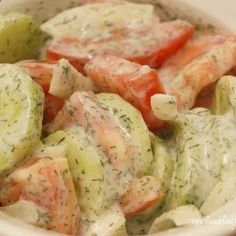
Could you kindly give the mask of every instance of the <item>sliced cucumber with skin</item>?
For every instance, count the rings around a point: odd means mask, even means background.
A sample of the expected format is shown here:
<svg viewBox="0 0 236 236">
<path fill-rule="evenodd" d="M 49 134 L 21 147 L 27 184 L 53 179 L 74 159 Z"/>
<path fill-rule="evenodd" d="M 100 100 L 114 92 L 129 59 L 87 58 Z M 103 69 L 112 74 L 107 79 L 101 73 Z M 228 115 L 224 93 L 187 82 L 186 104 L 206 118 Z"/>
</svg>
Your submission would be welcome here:
<svg viewBox="0 0 236 236">
<path fill-rule="evenodd" d="M 110 93 L 101 93 L 96 95 L 100 102 L 106 104 L 110 109 L 114 116 L 114 118 L 118 119 L 120 124 L 122 128 L 128 132 L 136 149 L 136 155 L 133 160 L 134 173 L 147 174 L 150 166 L 153 160 L 153 156 L 151 146 L 151 142 L 148 129 L 144 121 L 140 112 L 135 108 L 118 95 Z"/>
<path fill-rule="evenodd" d="M 31 16 L 26 15 L 19 13 L 8 13 L 0 16 L 0 63 L 13 63 L 25 59 L 30 59 L 35 58 L 38 54 L 41 46 L 42 46 L 44 38 L 43 34 L 40 30 L 39 26 L 34 22 Z"/>
<path fill-rule="evenodd" d="M 161 183 L 164 189 L 165 194 L 168 191 L 174 167 L 174 162 L 175 162 L 173 153 L 175 152 L 174 148 L 173 151 L 171 147 L 167 142 L 165 142 L 159 138 L 152 134 L 151 135 L 152 143 L 153 145 L 154 159 L 153 163 L 151 167 L 151 173 L 152 175 L 157 177 Z"/>
<path fill-rule="evenodd" d="M 47 145 L 62 145 L 62 144 L 66 146 L 66 155 L 77 193 L 79 201 L 80 206 L 82 211 L 89 220 L 95 220 L 102 210 L 107 209 L 117 194 L 116 186 L 113 184 L 112 186 L 112 175 L 108 176 L 107 166 L 105 162 L 106 160 L 101 152 L 100 154 L 96 147 L 90 143 L 86 134 L 83 130 L 77 126 L 68 131 L 58 131 L 48 136 L 43 142 Z M 72 133 L 76 132 L 76 134 Z"/>
<path fill-rule="evenodd" d="M 44 95 L 40 87 L 27 75 L 19 68 L 15 65 L 5 64 L 0 64 L 0 101 L 1 99 L 0 108 L 0 174 L 5 171 L 11 168 L 29 154 L 35 146 L 40 140 L 42 124 L 43 104 Z"/>
<path fill-rule="evenodd" d="M 121 29 L 125 26 L 131 31 L 139 27 L 146 27 L 151 25 L 153 20 L 153 13 L 154 7 L 150 4 L 139 4 L 126 2 L 116 3 L 111 3 L 107 2 L 103 3 L 88 4 L 66 10 L 58 14 L 41 25 L 41 29 L 49 34 L 54 37 L 74 33 L 78 34 L 82 39 L 93 38 L 106 38 L 111 36 L 113 32 L 117 29 Z"/>
</svg>

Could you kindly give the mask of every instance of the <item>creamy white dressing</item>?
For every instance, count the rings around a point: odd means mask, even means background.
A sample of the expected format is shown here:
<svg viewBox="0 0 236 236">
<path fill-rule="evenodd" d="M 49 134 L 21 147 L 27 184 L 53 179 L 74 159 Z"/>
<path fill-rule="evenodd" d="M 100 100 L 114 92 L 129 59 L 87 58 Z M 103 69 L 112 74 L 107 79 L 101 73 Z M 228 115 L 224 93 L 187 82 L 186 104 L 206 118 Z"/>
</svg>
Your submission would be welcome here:
<svg viewBox="0 0 236 236">
<path fill-rule="evenodd" d="M 172 96 L 158 95 L 152 99 L 153 111 L 161 120 L 170 120 L 177 124 L 177 136 L 169 143 L 162 142 L 164 147 L 157 149 L 159 155 L 171 155 L 169 165 L 170 169 L 168 175 L 163 174 L 164 167 L 157 175 L 170 184 L 166 202 L 166 209 L 171 209 L 181 204 L 192 203 L 200 207 L 217 183 L 224 179 L 231 164 L 236 162 L 236 130 L 235 115 L 232 109 L 222 115 L 211 115 L 206 109 L 196 109 L 182 114 L 178 113 L 175 100 Z M 135 173 L 145 174 L 153 161 L 152 156 L 148 131 L 135 113 L 130 108 L 117 110 L 122 103 L 116 102 L 109 106 L 109 101 L 107 101 L 108 110 L 114 117 L 115 122 L 123 137 L 133 147 L 132 165 L 129 171 L 117 168 L 109 162 L 108 158 L 101 150 L 98 143 L 82 129 L 75 126 L 66 130 L 66 134 L 71 136 L 70 144 L 75 140 L 75 146 L 71 146 L 67 149 L 85 148 L 89 159 L 85 161 L 88 166 L 93 162 L 92 166 L 84 180 L 81 174 L 85 174 L 82 169 L 79 175 L 73 167 L 71 171 L 74 178 L 81 181 L 78 185 L 89 187 L 89 190 L 94 190 L 91 196 L 86 195 L 87 188 L 83 190 L 80 202 L 84 214 L 81 218 L 88 223 L 88 235 L 104 234 L 104 228 L 108 229 L 105 233 L 109 236 L 126 234 L 125 225 L 125 219 L 119 205 L 116 201 L 127 189 L 127 183 L 137 177 Z M 126 4 L 113 4 L 107 3 L 101 9 L 99 4 L 73 9 L 63 13 L 44 24 L 42 29 L 55 36 L 72 32 L 76 28 L 83 39 L 96 37 L 98 39 L 110 37 L 116 28 L 112 26 L 120 23 L 125 24 L 128 29 L 135 29 L 149 26 L 152 21 L 152 6 L 148 5 L 136 8 L 136 4 L 131 4 L 133 8 L 127 8 Z M 124 49 L 129 55 L 143 53 L 143 44 L 147 44 L 153 38 L 148 35 L 141 39 L 133 36 L 129 40 L 130 45 L 125 45 L 122 41 L 117 48 L 117 42 L 108 43 L 103 47 L 123 53 Z M 59 88 L 56 94 L 67 99 L 71 93 L 78 89 L 81 84 L 75 81 L 75 71 L 72 71 L 71 81 L 67 81 L 68 76 L 62 76 L 57 83 L 67 85 Z M 82 57 L 95 52 L 99 53 L 105 49 L 89 45 L 80 49 Z M 188 212 L 183 224 L 179 223 L 180 215 L 166 214 L 177 226 L 189 223 L 188 215 L 193 212 Z M 49 153 L 54 155 L 61 152 L 65 152 L 65 146 L 49 147 Z M 16 110 L 14 105 L 4 116 L 15 117 L 17 112 L 21 107 Z M 60 68 L 59 74 L 67 73 L 68 62 L 64 62 Z M 76 150 L 62 154 L 69 158 L 76 154 Z M 140 71 L 145 74 L 150 68 L 142 65 Z M 185 92 L 185 97 L 189 99 L 193 91 Z M 129 72 L 129 68 L 121 68 L 120 73 Z M 77 17 L 87 19 L 80 25 Z M 174 81 L 174 86 L 181 86 L 181 81 Z M 109 135 L 109 131 L 104 129 L 104 135 Z M 24 177 L 24 173 L 19 172 L 19 178 Z M 135 51 L 130 47 L 131 44 L 135 46 Z M 70 159 L 72 167 L 76 165 Z M 156 225 L 158 229 L 159 218 Z M 131 20 L 138 16 L 137 20 Z M 174 169 L 170 166 L 174 163 Z M 196 212 L 195 216 L 201 216 Z M 133 119 L 130 124 L 130 117 Z M 233 44 L 232 49 L 236 49 Z M 86 83 L 82 89 L 86 88 Z M 93 86 L 89 84 L 89 89 Z M 94 180 L 94 176 L 99 177 Z"/>
<path fill-rule="evenodd" d="M 173 147 L 177 155 L 175 166 L 170 186 L 170 191 L 167 197 L 167 201 L 166 205 L 167 209 L 171 209 L 183 204 L 192 203 L 199 207 L 201 206 L 224 173 L 229 168 L 230 164 L 235 162 L 236 150 L 236 123 L 234 119 L 234 113 L 231 108 L 227 113 L 220 115 L 213 115 L 206 109 L 198 108 L 182 113 L 176 113 L 176 102 L 171 96 L 165 95 L 155 95 L 152 99 L 152 105 L 154 112 L 159 118 L 171 120 L 177 124 L 176 135 L 172 141 L 175 145 Z"/>
<path fill-rule="evenodd" d="M 152 24 L 153 20 L 153 6 L 149 4 L 141 4 L 129 3 L 125 2 L 123 3 L 104 3 L 90 4 L 70 9 L 63 12 L 57 15 L 45 23 L 41 25 L 42 30 L 54 36 L 58 36 L 66 34 L 77 32 L 81 38 L 88 39 L 98 39 L 110 37 L 115 31 L 124 30 L 124 29 L 129 33 L 129 31 L 143 30 L 144 28 L 148 27 Z"/>
</svg>

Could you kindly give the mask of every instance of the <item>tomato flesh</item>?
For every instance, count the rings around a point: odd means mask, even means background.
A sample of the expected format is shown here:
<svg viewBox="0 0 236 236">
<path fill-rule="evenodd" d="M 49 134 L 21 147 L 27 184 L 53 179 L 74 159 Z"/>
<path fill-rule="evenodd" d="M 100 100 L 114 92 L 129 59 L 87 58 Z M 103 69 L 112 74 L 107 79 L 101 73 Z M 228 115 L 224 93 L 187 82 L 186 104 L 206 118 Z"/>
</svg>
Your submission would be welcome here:
<svg viewBox="0 0 236 236">
<path fill-rule="evenodd" d="M 94 58 L 87 64 L 86 63 L 85 70 L 87 74 L 94 82 L 100 91 L 105 92 L 110 92 L 119 94 L 122 97 L 129 102 L 141 112 L 145 121 L 150 129 L 154 130 L 162 126 L 164 124 L 156 118 L 152 112 L 151 108 L 150 101 L 151 96 L 157 93 L 164 93 L 164 90 L 161 84 L 156 70 L 152 69 L 148 66 L 143 66 L 118 57 L 112 56 L 98 56 Z"/>
</svg>

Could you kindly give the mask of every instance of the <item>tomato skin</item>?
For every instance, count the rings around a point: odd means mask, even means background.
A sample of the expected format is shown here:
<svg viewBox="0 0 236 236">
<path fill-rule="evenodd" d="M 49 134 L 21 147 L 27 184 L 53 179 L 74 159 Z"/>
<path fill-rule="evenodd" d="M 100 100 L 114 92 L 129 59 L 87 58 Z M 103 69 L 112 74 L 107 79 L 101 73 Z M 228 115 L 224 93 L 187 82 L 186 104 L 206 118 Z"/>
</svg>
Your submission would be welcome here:
<svg viewBox="0 0 236 236">
<path fill-rule="evenodd" d="M 62 108 L 64 104 L 64 100 L 48 93 L 45 93 L 45 103 L 44 112 L 43 123 L 45 124 L 51 122 L 58 113 Z"/>
<path fill-rule="evenodd" d="M 54 61 L 45 61 L 29 60 L 25 60 L 27 61 L 22 61 L 17 63 L 17 65 L 21 67 L 25 72 L 31 76 L 33 80 L 41 86 L 44 91 L 45 95 L 44 109 L 43 122 L 45 124 L 53 120 L 53 119 L 61 108 L 62 108 L 64 104 L 64 100 L 50 94 L 48 92 L 53 74 L 53 71 L 54 65 L 58 62 Z"/>
<path fill-rule="evenodd" d="M 161 127 L 164 124 L 156 118 L 152 112 L 150 102 L 151 96 L 157 93 L 164 93 L 164 90 L 161 84 L 156 70 L 152 69 L 147 66 L 143 66 L 118 57 L 112 56 L 97 56 L 88 62 L 85 67 L 85 71 L 89 77 L 93 80 L 98 89 L 103 92 L 107 92 L 118 93 L 122 97 L 129 102 L 141 112 L 145 121 L 150 129 L 154 130 Z"/>
<path fill-rule="evenodd" d="M 67 59 L 80 71 L 81 71 L 84 65 L 92 58 L 97 55 L 108 55 L 108 54 L 121 57 L 137 63 L 153 67 L 157 67 L 161 65 L 172 55 L 184 45 L 192 35 L 194 30 L 193 26 L 183 21 L 178 20 L 176 21 L 160 23 L 155 22 L 153 26 L 141 31 L 135 32 L 132 35 L 128 35 L 121 32 L 107 39 L 98 39 L 96 40 L 92 39 L 84 41 L 77 34 L 68 35 L 57 38 L 54 39 L 47 49 L 47 58 L 51 60 L 57 60 L 63 57 Z"/>
</svg>

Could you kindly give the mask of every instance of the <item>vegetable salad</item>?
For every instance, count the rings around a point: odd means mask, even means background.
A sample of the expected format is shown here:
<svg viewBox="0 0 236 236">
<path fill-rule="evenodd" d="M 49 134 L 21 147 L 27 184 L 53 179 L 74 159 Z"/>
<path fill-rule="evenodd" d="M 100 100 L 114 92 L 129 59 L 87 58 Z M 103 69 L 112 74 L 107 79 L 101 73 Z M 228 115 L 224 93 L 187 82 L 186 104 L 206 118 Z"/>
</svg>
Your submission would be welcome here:
<svg viewBox="0 0 236 236">
<path fill-rule="evenodd" d="M 191 224 L 191 219 L 204 218 L 235 198 L 236 128 L 235 112 L 236 106 L 236 80 L 234 76 L 236 63 L 236 37 L 232 35 L 222 35 L 210 32 L 196 30 L 194 25 L 181 19 L 163 21 L 155 14 L 153 5 L 132 3 L 120 0 L 87 0 L 84 4 L 59 13 L 39 26 L 32 17 L 19 13 L 8 13 L 0 16 L 0 128 L 0 211 L 26 223 L 52 231 L 68 235 L 87 236 L 105 236 L 146 235 L 160 232 L 172 228 Z"/>
</svg>

